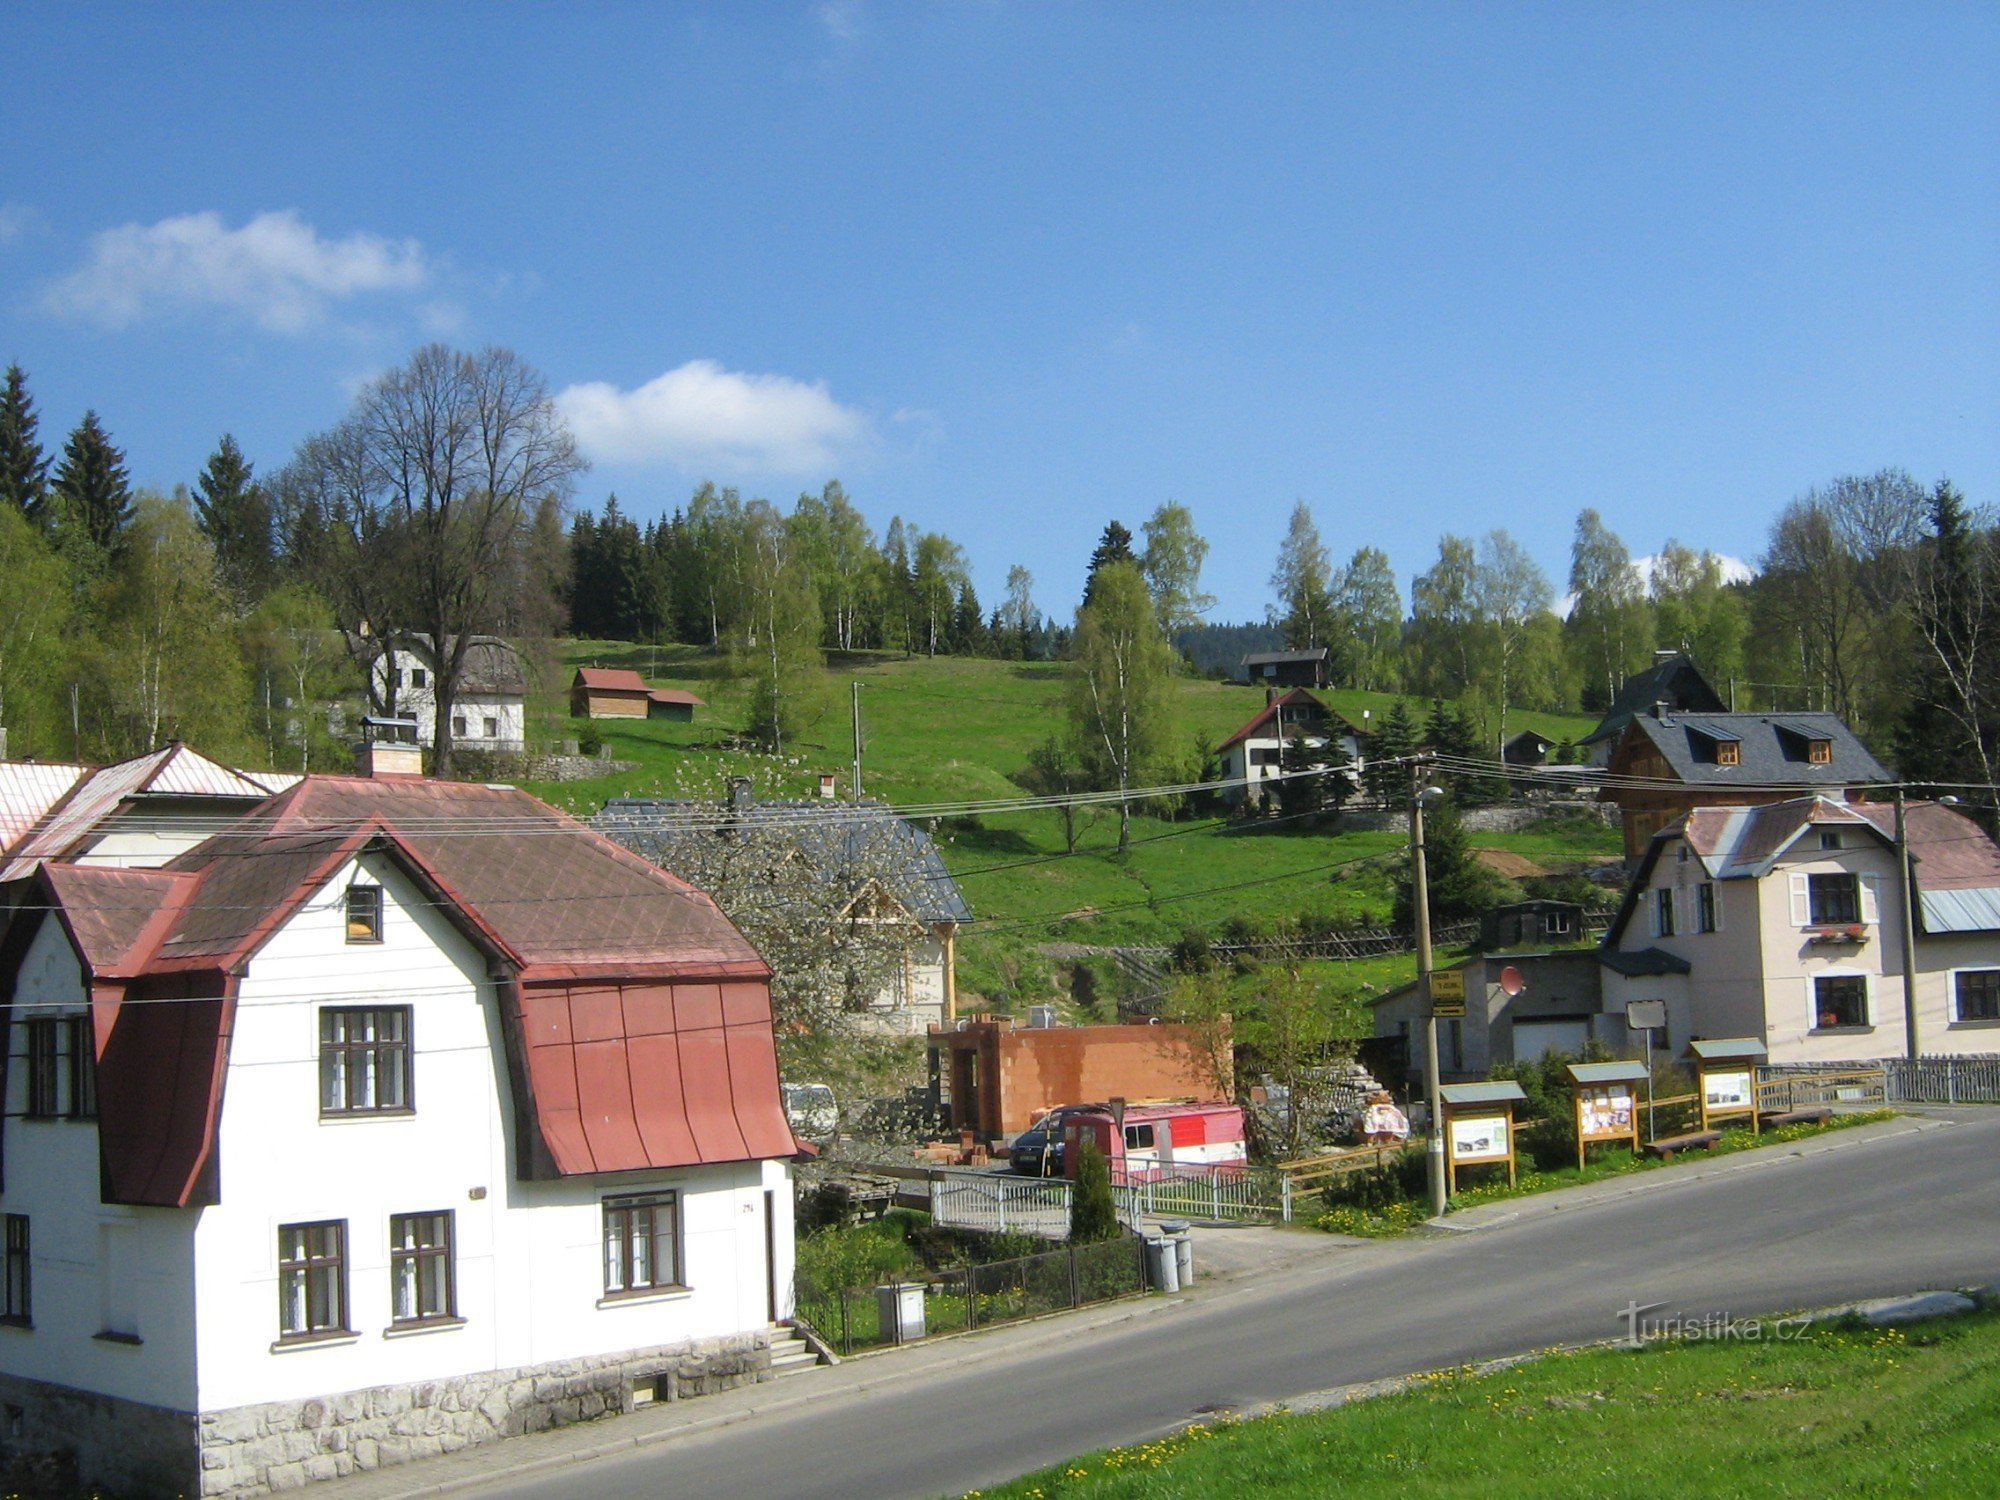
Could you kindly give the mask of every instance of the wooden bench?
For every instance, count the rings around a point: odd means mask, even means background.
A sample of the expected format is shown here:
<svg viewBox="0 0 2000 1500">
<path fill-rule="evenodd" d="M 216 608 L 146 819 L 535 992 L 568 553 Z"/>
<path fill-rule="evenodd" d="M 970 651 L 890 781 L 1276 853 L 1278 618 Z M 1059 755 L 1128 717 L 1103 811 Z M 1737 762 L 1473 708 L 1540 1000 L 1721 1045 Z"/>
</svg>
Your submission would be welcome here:
<svg viewBox="0 0 2000 1500">
<path fill-rule="evenodd" d="M 1794 1124 L 1807 1124 L 1824 1125 L 1832 1119 L 1832 1107 L 1823 1105 L 1806 1107 L 1778 1113 L 1767 1114 L 1761 1117 L 1761 1125 L 1772 1128 Z"/>
<path fill-rule="evenodd" d="M 1677 1136 L 1656 1139 L 1646 1144 L 1645 1151 L 1657 1155 L 1662 1161 L 1671 1160 L 1678 1152 L 1694 1149 L 1712 1150 L 1721 1140 L 1720 1131 L 1696 1131 Z"/>
</svg>

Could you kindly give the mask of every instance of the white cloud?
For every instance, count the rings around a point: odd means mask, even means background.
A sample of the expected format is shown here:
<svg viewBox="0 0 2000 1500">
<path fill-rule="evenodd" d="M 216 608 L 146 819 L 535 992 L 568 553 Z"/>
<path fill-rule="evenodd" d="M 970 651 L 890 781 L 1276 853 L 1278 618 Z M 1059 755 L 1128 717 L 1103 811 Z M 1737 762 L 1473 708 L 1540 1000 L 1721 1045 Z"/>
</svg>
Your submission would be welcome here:
<svg viewBox="0 0 2000 1500">
<path fill-rule="evenodd" d="M 821 24 L 837 43 L 852 44 L 859 39 L 862 12 L 859 0 L 830 0 L 817 8 L 816 15 Z"/>
<path fill-rule="evenodd" d="M 27 205 L 15 203 L 0 203 L 0 247 L 10 246 L 22 238 L 38 221 L 37 213 Z"/>
<path fill-rule="evenodd" d="M 872 439 L 872 425 L 864 413 L 836 402 L 823 382 L 806 383 L 783 375 L 731 372 L 712 360 L 696 359 L 627 392 L 605 381 L 568 386 L 557 399 L 581 446 L 592 458 L 619 464 L 671 464 L 687 470 L 720 465 L 750 470 L 805 474 L 823 473 L 864 450 Z"/>
<path fill-rule="evenodd" d="M 394 240 L 360 231 L 339 239 L 324 238 L 292 210 L 260 214 L 232 229 L 213 211 L 170 217 L 152 225 L 126 224 L 94 235 L 86 263 L 47 287 L 42 302 L 51 310 L 117 329 L 165 312 L 216 308 L 246 318 L 272 333 L 299 334 L 325 323 L 332 304 L 368 293 L 413 293 L 429 285 L 434 271 L 420 245 L 413 239 Z"/>
<path fill-rule="evenodd" d="M 1716 554 L 1720 566 L 1722 581 L 1726 584 L 1750 582 L 1756 575 L 1755 569 L 1742 559 L 1726 554 Z M 1657 555 L 1646 555 L 1632 559 L 1631 565 L 1642 588 L 1650 592 L 1654 568 L 1658 560 Z M 1575 608 L 1576 595 L 1565 592 L 1556 602 L 1555 612 L 1566 620 Z"/>
</svg>

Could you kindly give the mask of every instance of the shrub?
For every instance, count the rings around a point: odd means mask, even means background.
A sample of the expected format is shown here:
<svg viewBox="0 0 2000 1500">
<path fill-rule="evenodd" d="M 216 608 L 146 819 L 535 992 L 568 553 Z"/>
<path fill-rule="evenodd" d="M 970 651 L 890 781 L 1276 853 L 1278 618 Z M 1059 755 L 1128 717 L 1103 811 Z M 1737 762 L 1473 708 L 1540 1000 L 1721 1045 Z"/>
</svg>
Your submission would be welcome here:
<svg viewBox="0 0 2000 1500">
<path fill-rule="evenodd" d="M 1079 1144 L 1071 1208 L 1070 1239 L 1073 1244 L 1090 1244 L 1115 1238 L 1121 1233 L 1107 1159 L 1093 1138 L 1085 1137 Z"/>
<path fill-rule="evenodd" d="M 603 750 L 605 742 L 602 734 L 594 722 L 586 721 L 579 731 L 577 739 L 579 755 L 596 758 Z"/>
</svg>

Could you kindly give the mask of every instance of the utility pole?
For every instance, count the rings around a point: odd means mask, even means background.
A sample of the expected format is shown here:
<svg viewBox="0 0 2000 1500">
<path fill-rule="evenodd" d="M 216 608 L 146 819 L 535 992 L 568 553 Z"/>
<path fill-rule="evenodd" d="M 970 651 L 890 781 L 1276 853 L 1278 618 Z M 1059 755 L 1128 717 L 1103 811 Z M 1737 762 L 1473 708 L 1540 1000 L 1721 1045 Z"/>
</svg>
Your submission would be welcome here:
<svg viewBox="0 0 2000 1500">
<path fill-rule="evenodd" d="M 1921 1056 L 1916 983 L 1916 951 L 1914 927 L 1913 874 L 1906 824 L 1905 787 L 1899 782 L 1895 788 L 1895 841 L 1898 864 L 1898 885 L 1901 927 L 1901 949 L 1907 1057 L 1913 1061 Z"/>
<path fill-rule="evenodd" d="M 1409 807 L 1413 908 L 1419 991 L 1424 1005 L 1424 1082 L 1428 1121 L 1427 1180 L 1432 1218 L 1443 1215 L 1446 1205 L 1445 1148 L 1439 1080 L 1438 1028 L 1431 992 L 1432 952 L 1424 832 L 1423 803 L 1443 794 L 1440 788 L 1424 786 L 1425 761 L 1420 758 L 1412 763 L 1412 786 Z"/>
<path fill-rule="evenodd" d="M 857 680 L 851 683 L 852 711 L 852 743 L 853 751 L 852 774 L 852 794 L 857 804 L 862 798 L 862 776 L 861 772 L 862 744 L 860 713 L 860 695 L 862 683 Z"/>
</svg>

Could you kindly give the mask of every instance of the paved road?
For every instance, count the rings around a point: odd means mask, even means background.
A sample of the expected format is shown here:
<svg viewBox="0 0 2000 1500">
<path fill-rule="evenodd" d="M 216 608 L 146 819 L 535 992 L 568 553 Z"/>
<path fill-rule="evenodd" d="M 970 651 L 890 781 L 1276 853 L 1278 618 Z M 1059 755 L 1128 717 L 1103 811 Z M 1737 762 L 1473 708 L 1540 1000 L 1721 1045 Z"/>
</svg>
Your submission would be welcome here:
<svg viewBox="0 0 2000 1500">
<path fill-rule="evenodd" d="M 884 1367 L 862 1388 L 633 1452 L 468 1492 L 492 1499 L 560 1494 L 582 1500 L 770 1494 L 797 1498 L 956 1495 L 1097 1447 L 1155 1436 L 1206 1409 L 1243 1405 L 1557 1343 L 1616 1337 L 1627 1301 L 1669 1304 L 1661 1313 L 1751 1315 L 1922 1288 L 2000 1282 L 2000 1109 L 1889 1137 L 1815 1144 L 1836 1149 L 1760 1154 L 1740 1168 L 1650 1181 L 1646 1190 L 1536 1204 L 1504 1222 L 1490 1209 L 1478 1231 L 1369 1246 L 1106 1328 L 908 1379 Z"/>
</svg>

